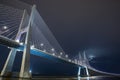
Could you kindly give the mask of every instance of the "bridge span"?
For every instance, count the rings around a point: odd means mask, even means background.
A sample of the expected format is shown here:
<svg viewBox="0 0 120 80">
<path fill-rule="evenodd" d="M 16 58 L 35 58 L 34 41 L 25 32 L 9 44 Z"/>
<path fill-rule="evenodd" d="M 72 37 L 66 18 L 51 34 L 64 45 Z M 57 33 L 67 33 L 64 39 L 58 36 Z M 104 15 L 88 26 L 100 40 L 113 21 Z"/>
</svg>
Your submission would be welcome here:
<svg viewBox="0 0 120 80">
<path fill-rule="evenodd" d="M 82 72 L 84 69 L 86 72 L 85 65 L 84 67 L 81 63 L 81 65 L 73 62 L 65 59 L 61 57 L 56 56 L 48 53 L 40 50 L 33 47 L 31 47 L 30 52 L 33 56 L 34 55 L 45 58 L 46 59 L 51 60 L 55 62 L 66 64 L 70 65 L 68 66 L 73 66 L 78 70 L 78 74 L 77 72 L 76 76 L 80 75 L 78 76 L 96 76 L 101 75 L 99 76 L 104 75 L 104 76 L 107 75 L 113 75 L 108 73 L 107 73 L 99 71 L 100 70 L 95 70 L 95 69 L 91 67 L 91 69 L 89 66 L 88 71 L 88 72 L 87 72 L 83 74 L 84 73 L 80 74 L 79 72 L 79 68 L 81 68 Z M 22 51 L 23 53 L 24 48 L 24 44 L 19 43 L 15 41 L 9 39 L 2 36 L 0 36 L 0 44 L 6 46 L 8 46 L 10 48 L 14 48 L 18 51 Z M 87 74 L 89 71 L 89 75 L 87 75 Z M 120 75 L 115 75 L 118 76 Z M 17 76 L 12 76 L 15 77 Z M 7 74 L 6 76 L 8 76 Z"/>
</svg>

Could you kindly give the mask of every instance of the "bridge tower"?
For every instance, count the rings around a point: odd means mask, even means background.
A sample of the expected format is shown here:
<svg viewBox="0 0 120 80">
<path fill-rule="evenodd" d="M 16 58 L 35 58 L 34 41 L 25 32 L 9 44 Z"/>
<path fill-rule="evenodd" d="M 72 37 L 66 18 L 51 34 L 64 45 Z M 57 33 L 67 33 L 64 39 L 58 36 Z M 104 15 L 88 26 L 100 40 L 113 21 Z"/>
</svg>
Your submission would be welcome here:
<svg viewBox="0 0 120 80">
<path fill-rule="evenodd" d="M 29 73 L 30 65 L 30 38 L 31 34 L 30 36 L 31 32 L 31 25 L 33 22 L 34 15 L 33 17 L 34 11 L 36 7 L 37 6 L 33 5 L 30 16 L 27 28 L 27 32 L 25 42 L 25 46 L 24 44 L 25 47 L 24 48 L 22 60 L 21 68 L 19 77 L 24 78 L 30 78 L 31 77 L 31 73 Z"/>
<path fill-rule="evenodd" d="M 90 76 L 89 73 L 88 68 L 89 64 L 85 51 L 83 53 L 83 64 L 86 74 L 86 76 L 90 77 L 88 76 Z"/>
<path fill-rule="evenodd" d="M 83 67 L 79 67 L 78 70 L 78 77 L 81 77 L 82 73 L 81 75 L 81 70 L 84 70 L 85 71 L 85 75 L 83 75 L 89 77 L 89 73 L 88 69 L 89 63 L 87 59 L 87 57 L 85 52 L 84 50 L 83 54 L 80 54 L 80 51 L 78 55 L 80 56 L 79 57 L 80 65 L 83 65 Z"/>
<path fill-rule="evenodd" d="M 31 77 L 31 73 L 29 73 L 30 65 L 30 38 L 31 34 L 30 36 L 31 32 L 30 34 L 31 29 L 31 25 L 33 21 L 32 22 L 33 18 L 34 10 L 36 7 L 37 6 L 33 5 L 30 16 L 29 21 L 27 27 L 26 36 L 25 41 L 23 54 L 21 66 L 19 77 L 24 78 L 30 78 Z M 11 48 L 11 50 L 9 54 L 2 70 L 0 76 L 8 76 L 12 71 L 12 69 L 15 58 L 17 51 L 17 49 L 13 48 Z M 22 37 L 20 36 L 24 33 L 21 33 L 21 29 L 23 22 L 23 20 L 25 16 L 26 10 L 24 10 L 23 14 L 19 28 L 18 32 L 15 39 L 18 43 L 20 39 Z"/>
</svg>

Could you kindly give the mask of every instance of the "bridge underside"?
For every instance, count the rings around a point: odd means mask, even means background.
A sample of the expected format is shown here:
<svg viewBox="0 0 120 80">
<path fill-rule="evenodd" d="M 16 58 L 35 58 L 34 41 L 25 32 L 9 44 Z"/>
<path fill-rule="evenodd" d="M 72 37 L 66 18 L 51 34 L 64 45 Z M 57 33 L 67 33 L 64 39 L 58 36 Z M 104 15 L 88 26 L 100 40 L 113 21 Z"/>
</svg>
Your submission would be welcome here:
<svg viewBox="0 0 120 80">
<path fill-rule="evenodd" d="M 81 67 L 81 75 L 79 76 L 86 76 L 86 72 L 84 66 L 78 65 L 67 61 L 54 56 L 47 53 L 45 53 L 41 51 L 34 48 L 30 50 L 31 55 L 34 56 L 35 54 L 36 58 L 38 55 L 40 58 L 40 62 L 38 64 L 40 63 L 41 65 L 40 67 L 39 65 L 40 71 L 43 71 L 42 73 L 38 74 L 36 73 L 32 75 L 36 76 L 40 75 L 42 76 L 46 76 L 44 75 L 49 76 L 55 76 L 54 73 L 59 72 L 58 74 L 62 75 L 63 73 L 63 76 L 77 76 L 78 74 L 79 67 Z M 25 46 L 21 45 L 18 43 L 3 37 L 0 37 L 0 42 L 1 44 L 6 46 L 9 47 L 14 48 L 18 50 L 23 51 L 24 47 Z M 100 75 L 106 75 L 101 73 L 100 73 L 90 69 L 88 69 L 89 73 L 91 76 Z M 10 72 L 6 74 L 7 76 L 11 74 L 13 74 L 15 76 L 19 74 L 19 73 Z M 52 65 L 49 65 L 51 61 Z M 51 75 L 48 75 L 49 72 Z M 64 71 L 62 70 L 63 68 L 64 70 Z M 44 71 L 43 70 L 44 68 Z"/>
<path fill-rule="evenodd" d="M 47 75 L 46 73 L 50 73 L 46 71 L 48 71 L 48 69 L 52 70 L 53 71 L 49 71 L 54 73 L 55 70 L 55 74 L 57 69 L 58 71 L 56 72 L 58 72 L 62 71 L 63 67 L 65 70 L 62 72 L 61 73 L 62 76 L 62 73 L 66 73 L 64 75 L 66 74 L 66 76 L 70 76 L 70 74 L 73 76 L 77 75 L 75 76 L 77 76 L 79 67 L 84 68 L 82 66 L 75 64 L 59 58 L 49 54 L 50 53 L 46 53 L 34 48 L 30 50 L 31 55 L 33 55 L 41 57 L 41 59 L 44 59 L 41 61 L 45 60 L 49 62 L 49 59 L 50 61 L 51 59 L 50 63 L 51 62 L 55 63 L 53 65 L 49 65 L 49 68 L 47 65 L 41 62 L 42 63 L 40 67 L 42 69 L 43 68 L 46 70 L 39 75 L 43 75 L 42 76 L 46 74 Z M 23 51 L 24 49 L 24 45 L 20 45 L 20 44 L 9 39 L 8 38 L 0 37 L 0 42 L 3 46 L 4 45 L 8 47 L 15 48 L 17 50 Z M 18 76 L 18 73 L 16 73 L 12 72 L 14 73 L 8 72 L 3 76 L 9 76 L 7 75 L 13 74 L 14 76 Z M 72 75 L 71 73 L 72 71 L 73 73 Z M 39 74 L 35 74 L 33 75 L 37 75 Z M 46 65 L 46 67 L 44 66 Z M 51 69 L 50 68 L 51 66 Z"/>
<path fill-rule="evenodd" d="M 68 63 L 78 66 L 79 66 L 81 65 L 74 64 L 65 60 L 62 59 L 54 56 L 50 54 L 39 50 L 35 48 L 33 48 L 30 50 L 31 54 L 42 57 L 55 61 L 66 63 Z M 16 50 L 20 51 L 18 50 L 23 51 L 24 47 L 24 45 L 19 45 L 21 44 L 14 41 L 4 37 L 0 36 L 0 43 L 3 45 L 13 48 L 18 49 Z M 83 66 L 81 66 L 81 67 L 82 67 Z"/>
</svg>

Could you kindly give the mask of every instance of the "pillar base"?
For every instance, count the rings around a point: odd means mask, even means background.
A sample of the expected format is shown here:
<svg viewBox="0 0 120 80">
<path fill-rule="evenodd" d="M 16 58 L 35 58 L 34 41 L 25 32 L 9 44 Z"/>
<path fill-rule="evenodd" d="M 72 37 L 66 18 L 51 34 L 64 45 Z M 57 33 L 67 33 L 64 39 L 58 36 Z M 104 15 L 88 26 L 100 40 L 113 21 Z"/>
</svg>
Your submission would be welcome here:
<svg viewBox="0 0 120 80">
<path fill-rule="evenodd" d="M 0 76 L 3 77 L 11 77 L 12 76 L 12 72 L 5 72 L 3 75 L 3 72 Z"/>
<path fill-rule="evenodd" d="M 32 74 L 31 73 L 27 74 L 29 73 L 26 73 L 22 76 L 18 75 L 21 73 L 17 72 L 6 72 L 2 75 L 0 75 L 2 77 L 10 77 L 21 78 L 25 78 L 29 79 L 32 78 Z"/>
<path fill-rule="evenodd" d="M 19 77 L 19 72 L 5 72 L 4 74 L 0 75 L 2 77 Z"/>
<path fill-rule="evenodd" d="M 27 72 L 26 72 L 22 74 L 20 73 L 19 77 L 22 78 L 32 78 L 32 74 Z"/>
</svg>

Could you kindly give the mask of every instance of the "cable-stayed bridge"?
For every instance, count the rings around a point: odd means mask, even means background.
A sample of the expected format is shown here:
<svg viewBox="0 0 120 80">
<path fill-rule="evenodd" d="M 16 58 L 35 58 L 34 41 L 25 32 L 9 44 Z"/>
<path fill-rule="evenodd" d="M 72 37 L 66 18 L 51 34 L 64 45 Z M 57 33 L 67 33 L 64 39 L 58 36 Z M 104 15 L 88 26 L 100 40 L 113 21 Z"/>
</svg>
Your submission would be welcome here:
<svg viewBox="0 0 120 80">
<path fill-rule="evenodd" d="M 78 54 L 78 58 L 72 59 L 66 54 L 59 44 L 55 38 L 52 34 L 52 33 L 49 29 L 37 10 L 35 5 L 32 6 L 30 13 L 26 10 L 27 9 L 22 10 L 1 4 L 0 5 L 0 40 L 0 44 L 8 46 L 11 50 L 8 56 L 0 76 L 4 76 L 8 73 L 12 71 L 13 64 L 15 59 L 15 54 L 16 56 L 17 51 L 22 51 L 23 53 L 21 67 L 19 75 L 19 77 L 26 78 L 30 78 L 32 73 L 31 74 L 30 67 L 30 54 L 31 54 L 49 59 L 50 60 L 57 61 L 63 63 L 67 63 L 78 67 L 78 74 L 76 75 L 80 76 L 81 74 L 81 69 L 84 69 L 85 71 L 86 76 L 89 76 L 88 66 L 89 68 L 90 66 L 84 51 L 84 55 Z"/>
</svg>

